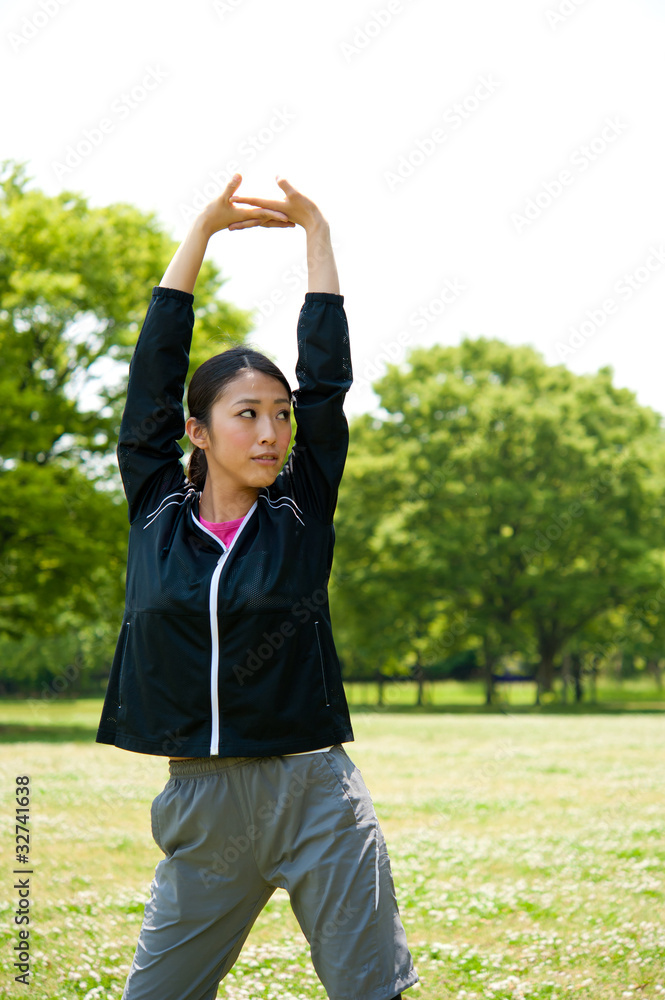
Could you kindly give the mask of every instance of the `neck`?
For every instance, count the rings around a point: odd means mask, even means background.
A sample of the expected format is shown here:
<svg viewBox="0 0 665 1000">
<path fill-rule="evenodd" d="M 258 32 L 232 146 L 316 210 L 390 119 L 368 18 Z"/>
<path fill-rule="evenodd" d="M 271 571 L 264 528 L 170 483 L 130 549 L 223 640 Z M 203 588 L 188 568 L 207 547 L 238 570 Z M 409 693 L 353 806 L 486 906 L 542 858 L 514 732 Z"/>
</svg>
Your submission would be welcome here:
<svg viewBox="0 0 665 1000">
<path fill-rule="evenodd" d="M 258 498 L 258 489 L 250 487 L 233 489 L 229 488 L 214 487 L 208 474 L 199 503 L 199 514 L 204 520 L 214 523 L 220 523 L 234 520 L 244 517 Z"/>
</svg>

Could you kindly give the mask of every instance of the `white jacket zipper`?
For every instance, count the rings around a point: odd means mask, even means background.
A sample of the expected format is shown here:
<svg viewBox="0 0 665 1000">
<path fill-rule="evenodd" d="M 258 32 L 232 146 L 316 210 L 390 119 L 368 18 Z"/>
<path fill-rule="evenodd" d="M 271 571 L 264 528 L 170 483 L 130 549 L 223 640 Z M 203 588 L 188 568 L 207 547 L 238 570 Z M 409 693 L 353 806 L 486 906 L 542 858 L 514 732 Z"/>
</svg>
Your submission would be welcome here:
<svg viewBox="0 0 665 1000">
<path fill-rule="evenodd" d="M 218 683 L 219 671 L 219 634 L 218 611 L 218 599 L 219 579 L 230 550 L 230 548 L 224 551 L 220 557 L 211 579 L 209 603 L 211 638 L 211 658 L 210 689 L 212 724 L 211 735 L 210 754 L 216 756 L 219 752 L 219 741 L 220 729 Z"/>
<path fill-rule="evenodd" d="M 223 550 L 211 578 L 209 597 L 209 608 L 211 643 L 210 690 L 212 727 L 211 732 L 210 756 L 219 756 L 220 720 L 218 679 L 219 681 L 219 636 L 218 603 L 219 582 L 222 570 L 229 555 L 245 525 L 256 508 L 259 502 L 255 501 L 240 525 L 230 545 L 226 548 L 219 538 L 199 521 L 192 512 L 192 517 L 201 530 L 213 538 Z"/>
</svg>

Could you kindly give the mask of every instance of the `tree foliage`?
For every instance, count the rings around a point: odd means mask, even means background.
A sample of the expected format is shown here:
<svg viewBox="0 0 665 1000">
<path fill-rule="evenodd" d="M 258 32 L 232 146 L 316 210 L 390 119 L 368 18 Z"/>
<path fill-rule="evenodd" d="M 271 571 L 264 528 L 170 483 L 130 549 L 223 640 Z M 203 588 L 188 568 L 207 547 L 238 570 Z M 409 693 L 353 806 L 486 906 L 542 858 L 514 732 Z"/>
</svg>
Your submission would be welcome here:
<svg viewBox="0 0 665 1000">
<path fill-rule="evenodd" d="M 23 166 L 7 161 L 0 171 L 0 386 L 3 434 L 0 444 L 0 480 L 4 508 L 0 525 L 0 635 L 15 640 L 76 632 L 92 621 L 118 621 L 122 606 L 127 530 L 126 512 L 115 462 L 115 448 L 129 361 L 154 285 L 158 284 L 175 247 L 155 217 L 124 203 L 92 208 L 82 196 L 68 191 L 51 197 L 31 186 Z M 191 366 L 245 338 L 249 325 L 249 316 L 218 299 L 222 280 L 212 264 L 205 263 L 197 284 L 195 337 Z"/>
<path fill-rule="evenodd" d="M 345 584 L 336 591 L 335 607 L 343 625 L 343 645 L 370 660 L 411 666 L 465 649 L 477 649 L 485 667 L 491 695 L 491 677 L 501 657 L 516 652 L 539 661 L 541 689 L 550 689 L 556 660 L 588 624 L 607 612 L 654 593 L 662 577 L 661 553 L 665 545 L 664 493 L 665 439 L 658 414 L 637 404 L 631 391 L 615 388 L 608 368 L 592 376 L 576 376 L 561 365 L 549 368 L 535 350 L 481 338 L 458 346 L 413 350 L 405 367 L 391 366 L 375 387 L 382 405 L 379 417 L 362 416 L 353 423 L 350 452 L 339 504 L 336 564 Z"/>
</svg>

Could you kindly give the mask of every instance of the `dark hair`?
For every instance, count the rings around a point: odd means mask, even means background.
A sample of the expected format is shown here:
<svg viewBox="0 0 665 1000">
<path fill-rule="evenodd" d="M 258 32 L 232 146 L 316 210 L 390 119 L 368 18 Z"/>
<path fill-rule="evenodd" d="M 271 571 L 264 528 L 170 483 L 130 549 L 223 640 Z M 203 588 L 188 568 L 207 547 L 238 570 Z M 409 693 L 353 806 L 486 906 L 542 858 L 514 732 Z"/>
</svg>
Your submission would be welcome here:
<svg viewBox="0 0 665 1000">
<path fill-rule="evenodd" d="M 280 370 L 269 358 L 257 351 L 241 346 L 237 346 L 210 358 L 198 367 L 191 378 L 187 395 L 187 403 L 190 415 L 195 418 L 208 428 L 212 406 L 235 377 L 245 371 L 256 371 L 277 379 L 285 388 L 290 400 L 292 393 L 288 381 Z M 207 460 L 203 450 L 195 446 L 188 463 L 187 470 L 188 478 L 199 491 L 203 489 L 207 473 Z"/>
</svg>

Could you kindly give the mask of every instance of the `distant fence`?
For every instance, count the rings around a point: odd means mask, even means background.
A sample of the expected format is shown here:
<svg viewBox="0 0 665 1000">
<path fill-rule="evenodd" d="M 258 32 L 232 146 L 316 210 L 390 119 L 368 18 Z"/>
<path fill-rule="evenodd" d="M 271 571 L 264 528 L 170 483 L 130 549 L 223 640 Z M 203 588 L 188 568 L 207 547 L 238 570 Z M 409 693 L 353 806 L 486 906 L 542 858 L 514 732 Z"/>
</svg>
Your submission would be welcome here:
<svg viewBox="0 0 665 1000">
<path fill-rule="evenodd" d="M 525 708 L 549 705 L 556 706 L 625 706 L 629 710 L 637 710 L 642 706 L 647 710 L 665 709 L 665 690 L 653 677 L 645 675 L 618 680 L 610 675 L 593 677 L 584 687 L 576 687 L 573 678 L 555 677 L 553 690 L 545 694 L 539 691 L 537 675 L 516 673 L 493 674 L 493 704 L 498 707 L 505 705 L 518 705 Z M 431 707 L 439 708 L 465 706 L 468 710 L 488 705 L 485 679 L 477 676 L 467 680 L 425 677 L 419 680 L 409 675 L 394 676 L 376 674 L 372 676 L 343 676 L 350 707 L 370 706 L 398 708 Z"/>
</svg>

